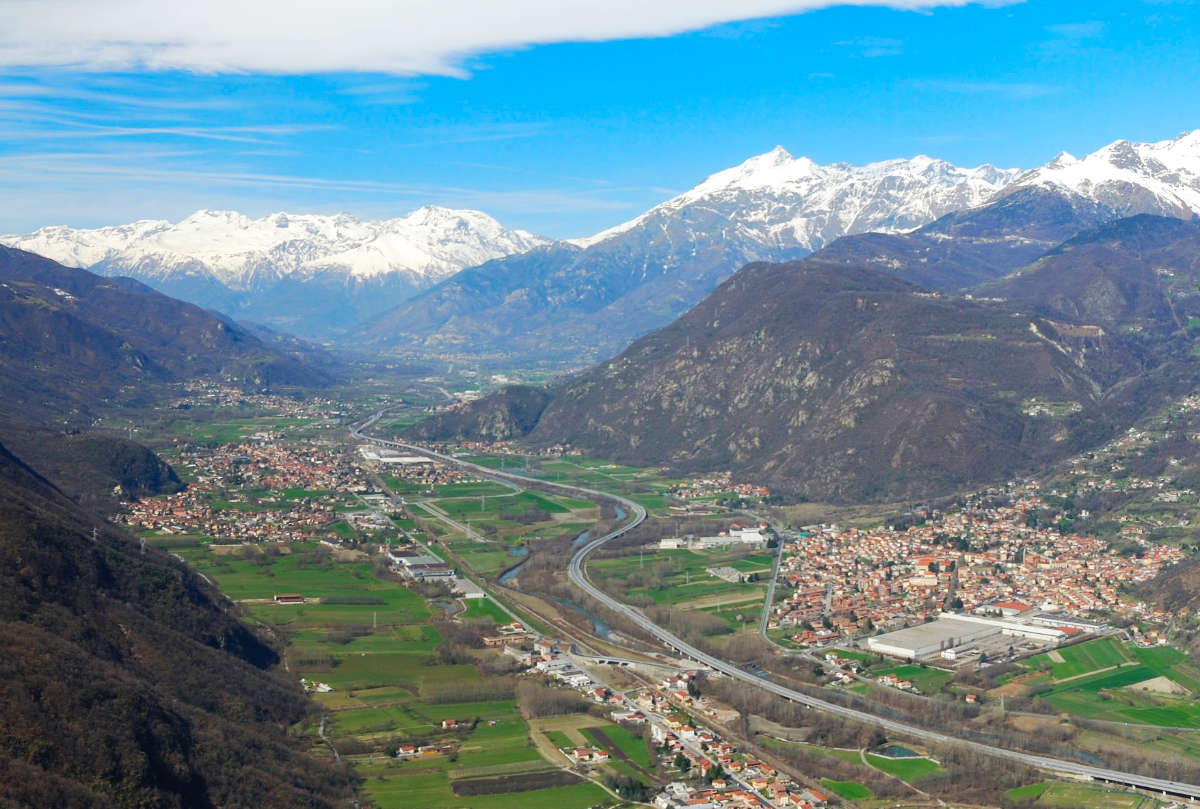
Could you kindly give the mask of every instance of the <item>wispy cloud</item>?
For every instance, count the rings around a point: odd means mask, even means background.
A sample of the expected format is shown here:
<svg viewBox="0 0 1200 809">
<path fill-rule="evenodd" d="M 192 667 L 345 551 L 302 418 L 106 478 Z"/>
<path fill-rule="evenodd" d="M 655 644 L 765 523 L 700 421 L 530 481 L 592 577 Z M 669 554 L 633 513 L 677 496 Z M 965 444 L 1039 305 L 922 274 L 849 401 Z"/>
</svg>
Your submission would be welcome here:
<svg viewBox="0 0 1200 809">
<path fill-rule="evenodd" d="M 473 55 L 546 43 L 664 36 L 840 5 L 846 0 L 744 0 L 735 4 L 722 0 L 516 0 L 447 0 L 397 3 L 392 0 L 342 0 L 334 13 L 327 4 L 281 0 L 257 0 L 248 8 L 244 0 L 209 0 L 203 3 L 173 4 L 168 14 L 155 0 L 41 0 L 4 3 L 4 22 L 0 29 L 0 67 L 60 66 L 90 71 L 179 69 L 204 73 L 301 73 L 372 72 L 405 75 L 463 75 Z M 969 0 L 857 0 L 856 4 L 914 10 L 966 5 Z"/>
<path fill-rule="evenodd" d="M 414 139 L 393 144 L 394 147 L 419 147 L 442 145 L 476 143 L 528 138 L 540 136 L 547 131 L 547 125 L 542 122 L 482 122 L 477 124 L 428 127 L 410 130 Z"/>
<path fill-rule="evenodd" d="M 81 122 L 71 118 L 44 115 L 36 118 L 35 123 L 51 124 L 55 126 L 25 127 L 0 125 L 0 141 L 54 140 L 134 137 L 139 138 L 173 137 L 250 144 L 270 144 L 281 138 L 308 132 L 333 129 L 333 124 L 295 124 L 232 126 L 115 126 Z"/>
<path fill-rule="evenodd" d="M 361 103 L 385 105 L 401 105 L 415 103 L 420 100 L 420 91 L 425 89 L 425 84 L 417 81 L 398 79 L 389 77 L 385 80 L 350 84 L 340 87 L 338 91 L 344 95 L 349 96 Z"/>
<path fill-rule="evenodd" d="M 0 98 L 23 98 L 47 100 L 59 104 L 64 101 L 82 101 L 98 104 L 166 111 L 219 110 L 234 108 L 238 104 L 229 98 L 181 98 L 177 96 L 164 97 L 157 95 L 115 93 L 69 85 L 61 81 L 50 84 L 30 81 L 26 82 L 7 81 L 0 83 Z"/>
<path fill-rule="evenodd" d="M 836 42 L 835 46 L 846 48 L 856 55 L 865 58 L 873 58 L 887 56 L 899 55 L 903 53 L 903 42 L 897 39 L 883 37 L 867 36 Z"/>
<path fill-rule="evenodd" d="M 220 170 L 198 170 L 188 161 L 195 153 L 165 150 L 141 152 L 131 150 L 0 155 L 0 227 L 0 231 L 16 232 L 64 218 L 58 207 L 68 199 L 75 210 L 74 221 L 111 224 L 178 207 L 178 200 L 191 199 L 196 207 L 209 207 L 222 198 L 244 210 L 250 203 L 239 200 L 274 199 L 269 205 L 277 209 L 291 207 L 370 211 L 392 216 L 429 202 L 459 207 L 479 208 L 503 216 L 608 212 L 622 216 L 638 206 L 629 199 L 647 192 L 648 188 L 604 186 L 583 189 L 544 187 L 503 190 L 423 183 L 395 182 L 358 178 L 334 178 L 244 170 L 233 167 Z M 47 178 L 60 178 L 70 186 L 70 194 L 64 194 L 61 184 L 45 184 Z M 121 189 L 116 199 L 124 214 L 110 209 L 114 189 Z M 47 210 L 38 210 L 36 199 L 47 199 Z"/>
<path fill-rule="evenodd" d="M 1099 21 L 1085 21 L 1063 23 L 1047 26 L 1045 30 L 1053 36 L 1035 45 L 1035 52 L 1044 58 L 1052 58 L 1077 54 L 1085 50 L 1093 53 L 1105 33 L 1106 25 Z"/>
<path fill-rule="evenodd" d="M 1063 88 L 1054 84 L 1030 82 L 980 81 L 962 80 L 922 80 L 909 83 L 918 89 L 948 93 L 968 95 L 992 95 L 1014 100 L 1028 100 L 1053 95 L 1061 92 Z"/>
<path fill-rule="evenodd" d="M 1063 38 L 1077 40 L 1094 38 L 1102 35 L 1105 29 L 1105 23 L 1098 21 L 1088 21 L 1086 22 L 1064 23 L 1047 26 L 1046 30 Z"/>
</svg>

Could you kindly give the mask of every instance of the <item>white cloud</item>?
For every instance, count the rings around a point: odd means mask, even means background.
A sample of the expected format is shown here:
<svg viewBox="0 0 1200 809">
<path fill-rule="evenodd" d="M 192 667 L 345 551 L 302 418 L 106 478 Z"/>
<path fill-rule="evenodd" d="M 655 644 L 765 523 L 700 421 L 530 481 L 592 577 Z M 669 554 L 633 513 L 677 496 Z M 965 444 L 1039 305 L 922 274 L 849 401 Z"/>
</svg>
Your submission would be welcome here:
<svg viewBox="0 0 1200 809">
<path fill-rule="evenodd" d="M 658 0 L 342 0 L 335 4 L 322 0 L 209 0 L 183 3 L 159 0 L 0 0 L 0 67 L 64 66 L 87 70 L 183 70 L 212 73 L 259 72 L 289 74 L 352 71 L 415 74 L 463 75 L 463 61 L 474 54 L 519 48 L 542 43 L 665 36 L 721 24 L 802 12 L 837 5 L 881 6 L 912 10 L 966 5 L 968 0 Z"/>
</svg>

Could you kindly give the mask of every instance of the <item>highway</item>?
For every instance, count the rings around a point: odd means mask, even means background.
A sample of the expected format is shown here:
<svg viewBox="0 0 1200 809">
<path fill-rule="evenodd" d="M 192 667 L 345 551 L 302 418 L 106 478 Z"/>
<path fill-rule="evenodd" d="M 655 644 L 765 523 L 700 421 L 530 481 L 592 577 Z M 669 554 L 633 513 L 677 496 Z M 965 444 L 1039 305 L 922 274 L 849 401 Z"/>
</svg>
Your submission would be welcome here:
<svg viewBox="0 0 1200 809">
<path fill-rule="evenodd" d="M 625 618 L 676 652 L 730 677 L 788 700 L 847 719 L 876 726 L 893 733 L 937 744 L 951 745 L 1047 771 L 1091 778 L 1096 780 L 1130 786 L 1171 796 L 1200 800 L 1200 786 L 1130 773 L 992 746 L 946 733 L 889 719 L 820 699 L 746 672 L 735 665 L 700 650 L 651 621 L 638 610 L 615 599 L 591 583 L 583 566 L 587 556 L 598 548 L 628 532 L 646 519 L 646 511 L 640 504 L 614 494 L 498 471 L 428 450 L 422 447 L 375 438 L 362 433 L 381 417 L 381 412 L 351 431 L 356 438 L 437 458 L 489 477 L 501 477 L 559 490 L 569 494 L 582 494 L 618 502 L 633 516 L 630 521 L 580 547 L 568 563 L 568 576 L 573 583 L 594 599 Z"/>
</svg>

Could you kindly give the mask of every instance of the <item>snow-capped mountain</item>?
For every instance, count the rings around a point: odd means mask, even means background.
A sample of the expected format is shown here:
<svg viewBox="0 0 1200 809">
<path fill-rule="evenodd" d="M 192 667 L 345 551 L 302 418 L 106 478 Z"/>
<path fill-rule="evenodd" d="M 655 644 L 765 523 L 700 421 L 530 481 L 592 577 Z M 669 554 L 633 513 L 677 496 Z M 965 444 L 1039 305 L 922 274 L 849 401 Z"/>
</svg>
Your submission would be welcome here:
<svg viewBox="0 0 1200 809">
<path fill-rule="evenodd" d="M 900 231 L 914 228 L 956 209 L 976 205 L 995 194 L 1020 172 L 985 166 L 967 170 L 927 157 L 886 161 L 858 167 L 844 163 L 822 166 L 778 148 L 721 172 L 626 223 L 587 238 L 497 260 L 459 274 L 383 315 L 360 332 L 361 340 L 382 345 L 401 345 L 431 352 L 468 347 L 482 351 L 520 352 L 528 356 L 557 352 L 578 359 L 602 358 L 642 333 L 663 326 L 688 309 L 747 262 L 797 259 L 844 235 L 872 230 Z"/>
<path fill-rule="evenodd" d="M 92 229 L 45 227 L 29 235 L 0 237 L 0 243 L 46 256 L 67 265 L 90 269 L 103 274 L 132 276 L 172 295 L 245 319 L 256 320 L 309 336 L 321 336 L 376 313 L 461 270 L 503 256 L 524 252 L 549 241 L 523 231 L 506 229 L 482 212 L 426 206 L 400 218 L 370 222 L 343 214 L 331 216 L 276 213 L 256 220 L 231 211 L 199 211 L 177 223 L 149 219 L 121 226 Z"/>
<path fill-rule="evenodd" d="M 1152 143 L 1135 143 L 1120 139 L 1078 160 L 1064 151 L 1044 166 L 1025 173 L 1014 180 L 1005 193 L 1028 187 L 1040 187 L 1079 196 L 1107 207 L 1118 217 L 1144 213 L 1187 218 L 1200 211 L 1200 130 L 1181 134 L 1174 139 Z"/>
<path fill-rule="evenodd" d="M 1012 181 L 1021 171 L 984 165 L 969 170 L 923 155 L 856 166 L 845 163 L 821 165 L 805 157 L 793 158 L 782 146 L 712 175 L 693 188 L 663 203 L 635 219 L 574 243 L 587 247 L 647 225 L 685 216 L 690 208 L 717 209 L 735 223 L 741 233 L 768 248 L 815 250 L 841 236 L 869 231 L 900 232 L 916 228 L 950 212 L 980 204 Z"/>
</svg>

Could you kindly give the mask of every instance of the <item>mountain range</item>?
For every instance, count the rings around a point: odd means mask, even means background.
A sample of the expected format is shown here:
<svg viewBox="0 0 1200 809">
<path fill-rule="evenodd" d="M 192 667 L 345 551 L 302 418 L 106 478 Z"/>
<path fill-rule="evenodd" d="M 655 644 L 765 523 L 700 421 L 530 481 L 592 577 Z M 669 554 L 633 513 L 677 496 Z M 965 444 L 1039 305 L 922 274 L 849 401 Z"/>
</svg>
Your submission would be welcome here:
<svg viewBox="0 0 1200 809">
<path fill-rule="evenodd" d="M 536 445 L 568 444 L 619 462 L 664 466 L 687 473 L 724 469 L 797 498 L 842 502 L 940 495 L 1038 468 L 1100 442 L 1200 383 L 1200 364 L 1195 355 L 1200 319 L 1200 222 L 1141 215 L 1104 224 L 1058 245 L 1027 267 L 964 296 L 918 286 L 894 271 L 834 262 L 816 255 L 794 263 L 747 265 L 672 325 L 641 338 L 620 355 L 547 391 L 508 390 L 412 427 L 409 435 L 422 440 L 523 438 Z"/>
<path fill-rule="evenodd" d="M 277 213 L 254 220 L 235 212 L 200 210 L 178 223 L 149 219 L 121 226 L 78 230 L 60 226 L 45 227 L 27 235 L 0 238 L 4 244 L 45 256 L 68 266 L 86 268 L 103 275 L 134 277 L 165 293 L 242 320 L 248 320 L 307 337 L 326 337 L 382 311 L 462 269 L 502 256 L 527 251 L 549 241 L 518 230 L 509 230 L 481 212 L 426 206 L 400 218 L 367 223 L 344 214 L 329 216 Z"/>
<path fill-rule="evenodd" d="M 797 260 L 815 251 L 828 261 L 875 267 L 938 290 L 960 289 L 1000 278 L 1084 229 L 1140 212 L 1188 219 L 1200 209 L 1200 136 L 1200 130 L 1158 143 L 1115 142 L 1079 160 L 1065 153 L 1030 172 L 983 165 L 969 170 L 924 156 L 857 166 L 841 163 L 824 166 L 777 148 L 718 173 L 628 222 L 583 239 L 555 241 L 504 228 L 483 213 L 427 207 L 397 219 L 368 224 L 350 217 L 277 214 L 254 220 L 235 213 L 202 211 L 177 224 L 154 220 L 90 231 L 50 226 L 27 236 L 0 237 L 2 242 L 108 275 L 130 275 L 162 291 L 234 317 L 309 337 L 336 338 L 356 347 L 411 356 L 457 355 L 520 364 L 579 367 L 613 355 L 634 339 L 681 316 L 746 262 Z"/>
<path fill-rule="evenodd" d="M 848 233 L 908 230 L 948 212 L 980 203 L 1004 187 L 1019 172 L 986 166 L 966 170 L 926 157 L 886 161 L 857 167 L 842 163 L 824 167 L 778 148 L 719 173 L 629 222 L 576 243 L 552 245 L 464 271 L 374 320 L 358 331 L 361 344 L 422 354 L 477 353 L 524 361 L 533 357 L 569 364 L 585 364 L 613 354 L 635 336 L 660 327 L 684 313 L 741 265 L 751 261 L 796 259 Z"/>
</svg>

